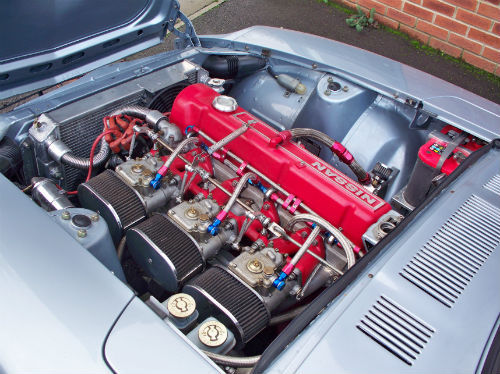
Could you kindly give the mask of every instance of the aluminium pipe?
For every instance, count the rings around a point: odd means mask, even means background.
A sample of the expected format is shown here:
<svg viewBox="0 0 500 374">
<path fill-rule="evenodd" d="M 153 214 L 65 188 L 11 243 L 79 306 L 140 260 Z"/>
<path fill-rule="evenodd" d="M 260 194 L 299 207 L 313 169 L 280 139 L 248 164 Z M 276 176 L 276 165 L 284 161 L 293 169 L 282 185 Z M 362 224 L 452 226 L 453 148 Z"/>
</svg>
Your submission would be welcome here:
<svg viewBox="0 0 500 374">
<path fill-rule="evenodd" d="M 338 273 L 342 275 L 344 273 L 327 262 L 327 261 L 319 256 L 315 253 L 309 250 L 306 252 L 315 258 L 324 265 L 330 268 Z M 215 179 L 211 177 L 208 177 L 207 180 L 223 192 L 229 196 L 233 194 L 226 189 Z M 163 139 L 157 137 L 156 141 L 162 146 L 171 152 L 175 150 L 167 144 Z M 252 209 L 245 204 L 240 198 L 236 198 L 236 203 L 237 203 L 248 212 L 253 213 Z M 285 231 L 282 227 L 282 233 L 285 238 L 300 248 L 302 245 L 285 233 Z M 184 162 L 189 165 L 192 165 L 188 160 L 181 155 L 177 156 Z"/>
<path fill-rule="evenodd" d="M 309 221 L 313 222 L 317 225 L 330 232 L 338 241 L 341 245 L 346 254 L 347 260 L 347 267 L 350 268 L 355 264 L 355 257 L 352 244 L 340 231 L 323 218 L 319 217 L 309 214 L 300 214 L 292 217 L 289 222 L 287 228 L 291 231 L 296 223 L 301 222 L 305 222 Z"/>
</svg>

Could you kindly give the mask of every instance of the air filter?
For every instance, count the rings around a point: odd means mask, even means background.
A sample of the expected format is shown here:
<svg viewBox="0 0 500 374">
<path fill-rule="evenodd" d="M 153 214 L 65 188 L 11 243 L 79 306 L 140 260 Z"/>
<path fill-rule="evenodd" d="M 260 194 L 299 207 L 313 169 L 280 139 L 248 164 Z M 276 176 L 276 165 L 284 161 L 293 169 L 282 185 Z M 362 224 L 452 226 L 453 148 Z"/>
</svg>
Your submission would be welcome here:
<svg viewBox="0 0 500 374">
<path fill-rule="evenodd" d="M 194 297 L 201 315 L 204 310 L 205 314 L 213 316 L 222 321 L 233 331 L 239 342 L 245 343 L 249 341 L 265 328 L 269 322 L 270 314 L 263 301 L 259 295 L 223 268 L 214 266 L 203 273 L 191 281 L 183 288 L 183 292 L 189 294 Z"/>
<path fill-rule="evenodd" d="M 110 170 L 105 170 L 104 172 L 92 178 L 87 182 L 79 185 L 78 190 L 78 197 L 82 207 L 98 212 L 107 221 L 112 238 L 116 245 L 119 242 L 125 231 L 134 225 L 142 221 L 146 218 L 146 212 L 142 201 L 136 191 L 117 176 L 115 172 Z"/>
<path fill-rule="evenodd" d="M 127 248 L 137 263 L 159 284 L 169 292 L 176 292 L 188 280 L 203 270 L 204 266 L 200 247 L 193 237 L 179 227 L 167 217 L 157 214 L 129 230 L 126 235 L 127 239 Z"/>
</svg>

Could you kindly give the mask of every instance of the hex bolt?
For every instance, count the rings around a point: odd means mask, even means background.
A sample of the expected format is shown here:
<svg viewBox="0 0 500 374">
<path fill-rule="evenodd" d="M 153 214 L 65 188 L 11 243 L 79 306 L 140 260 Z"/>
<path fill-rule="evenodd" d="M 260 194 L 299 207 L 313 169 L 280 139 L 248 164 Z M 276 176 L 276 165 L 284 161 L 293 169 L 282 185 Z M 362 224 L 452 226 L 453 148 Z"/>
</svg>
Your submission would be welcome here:
<svg viewBox="0 0 500 374">
<path fill-rule="evenodd" d="M 329 83 L 333 83 L 333 77 L 328 77 L 328 81 Z"/>
<path fill-rule="evenodd" d="M 63 211 L 61 215 L 61 218 L 64 220 L 69 220 L 71 217 L 71 215 L 69 211 Z"/>
<path fill-rule="evenodd" d="M 345 92 L 348 92 L 349 91 L 349 87 L 347 86 L 343 86 L 342 90 Z"/>
<path fill-rule="evenodd" d="M 99 214 L 95 213 L 96 214 L 92 214 L 90 217 L 90 218 L 93 222 L 97 222 L 98 221 L 100 217 Z"/>
<path fill-rule="evenodd" d="M 326 89 L 324 92 L 324 93 L 326 96 L 330 96 L 331 94 L 331 90 L 330 89 Z"/>
<path fill-rule="evenodd" d="M 87 230 L 83 229 L 79 229 L 77 232 L 78 237 L 81 238 L 85 238 L 87 235 Z"/>
</svg>

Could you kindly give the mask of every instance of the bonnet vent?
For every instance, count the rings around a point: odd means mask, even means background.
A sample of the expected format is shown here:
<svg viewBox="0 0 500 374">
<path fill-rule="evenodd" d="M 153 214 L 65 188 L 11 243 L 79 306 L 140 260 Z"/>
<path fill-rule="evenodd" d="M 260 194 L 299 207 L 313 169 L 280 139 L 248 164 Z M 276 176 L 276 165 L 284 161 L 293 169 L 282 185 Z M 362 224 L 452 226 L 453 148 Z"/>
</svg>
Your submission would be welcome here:
<svg viewBox="0 0 500 374">
<path fill-rule="evenodd" d="M 498 175 L 493 176 L 483 187 L 488 190 L 498 195 L 500 195 L 500 174 L 496 174 Z"/>
<path fill-rule="evenodd" d="M 429 341 L 435 331 L 432 327 L 386 296 L 381 296 L 356 327 L 366 335 L 396 357 L 408 365 L 412 365 Z"/>
<path fill-rule="evenodd" d="M 441 303 L 451 308 L 492 252 L 500 244 L 500 209 L 477 196 L 472 195 L 441 227 L 423 246 L 420 250 L 401 271 L 400 275 Z"/>
</svg>

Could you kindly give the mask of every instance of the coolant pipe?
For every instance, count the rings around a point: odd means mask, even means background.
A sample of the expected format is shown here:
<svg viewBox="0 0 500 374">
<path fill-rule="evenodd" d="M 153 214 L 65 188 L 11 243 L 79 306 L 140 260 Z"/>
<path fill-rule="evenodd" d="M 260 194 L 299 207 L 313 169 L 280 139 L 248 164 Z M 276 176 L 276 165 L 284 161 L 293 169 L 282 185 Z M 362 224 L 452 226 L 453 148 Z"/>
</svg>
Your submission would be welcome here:
<svg viewBox="0 0 500 374">
<path fill-rule="evenodd" d="M 186 146 L 199 141 L 198 137 L 190 137 L 182 141 L 175 149 L 164 164 L 161 166 L 153 180 L 151 180 L 150 184 L 156 191 L 161 185 L 162 178 L 166 175 L 169 169 L 173 162 Z"/>
<path fill-rule="evenodd" d="M 302 128 L 294 128 L 280 132 L 276 137 L 275 137 L 270 140 L 270 146 L 276 146 L 282 142 L 291 140 L 300 137 L 305 137 L 313 139 L 325 145 L 338 157 L 340 161 L 346 164 L 353 172 L 356 176 L 359 182 L 364 185 L 371 183 L 371 177 L 355 159 L 353 155 L 339 142 L 322 132 L 314 129 Z"/>
<path fill-rule="evenodd" d="M 298 262 L 307 251 L 309 247 L 313 242 L 318 235 L 320 231 L 319 225 L 316 225 L 308 237 L 293 257 L 290 262 L 289 262 L 283 267 L 281 272 L 279 276 L 273 282 L 273 286 L 279 290 L 282 290 L 284 287 L 286 278 L 291 274 L 295 267 Z"/>
<path fill-rule="evenodd" d="M 176 143 L 182 139 L 182 132 L 178 127 L 167 120 L 167 117 L 157 110 L 155 110 L 134 105 L 130 105 L 117 109 L 108 116 L 127 115 L 144 120 L 152 128 L 156 131 L 160 128 L 164 132 L 163 137 L 166 139 L 172 139 L 172 143 Z"/>
<path fill-rule="evenodd" d="M 219 231 L 219 226 L 221 223 L 227 216 L 230 210 L 234 204 L 239 195 L 249 180 L 257 179 L 257 176 L 252 172 L 248 172 L 242 176 L 235 188 L 230 198 L 221 212 L 218 213 L 215 219 L 212 224 L 208 226 L 207 231 L 209 233 L 213 236 L 217 235 Z"/>
</svg>

